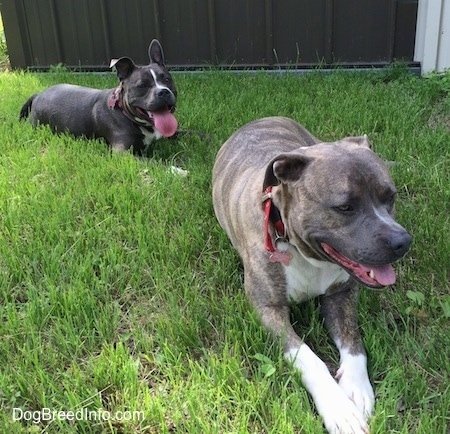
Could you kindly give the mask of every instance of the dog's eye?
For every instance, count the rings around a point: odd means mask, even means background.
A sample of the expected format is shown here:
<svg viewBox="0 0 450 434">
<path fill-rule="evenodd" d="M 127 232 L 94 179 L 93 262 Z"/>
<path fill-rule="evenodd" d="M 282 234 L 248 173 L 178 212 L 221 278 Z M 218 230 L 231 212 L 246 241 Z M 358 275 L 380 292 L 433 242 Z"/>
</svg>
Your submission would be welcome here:
<svg viewBox="0 0 450 434">
<path fill-rule="evenodd" d="M 342 205 L 335 207 L 335 209 L 341 212 L 345 213 L 354 211 L 354 209 L 351 205 L 347 204 L 343 204 L 345 205 Z"/>
<path fill-rule="evenodd" d="M 386 203 L 388 209 L 392 211 L 394 208 L 396 196 L 396 193 L 393 193 L 388 199 Z"/>
<path fill-rule="evenodd" d="M 383 203 L 389 207 L 392 207 L 394 204 L 396 197 L 396 192 L 391 190 L 387 191 L 381 196 L 382 203 Z"/>
<path fill-rule="evenodd" d="M 143 88 L 147 88 L 149 87 L 147 83 L 143 82 L 139 84 L 138 83 L 137 87 L 142 89 Z"/>
</svg>

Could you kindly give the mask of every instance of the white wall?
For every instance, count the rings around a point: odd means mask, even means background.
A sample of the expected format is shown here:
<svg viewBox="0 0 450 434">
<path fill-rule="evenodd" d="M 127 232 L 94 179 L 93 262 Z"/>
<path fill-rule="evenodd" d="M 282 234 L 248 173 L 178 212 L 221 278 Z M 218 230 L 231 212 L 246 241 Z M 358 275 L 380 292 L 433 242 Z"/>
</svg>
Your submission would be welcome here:
<svg viewBox="0 0 450 434">
<path fill-rule="evenodd" d="M 433 71 L 440 72 L 450 68 L 450 0 L 419 0 L 415 47 L 414 60 L 421 63 L 421 69 L 423 74 Z"/>
</svg>

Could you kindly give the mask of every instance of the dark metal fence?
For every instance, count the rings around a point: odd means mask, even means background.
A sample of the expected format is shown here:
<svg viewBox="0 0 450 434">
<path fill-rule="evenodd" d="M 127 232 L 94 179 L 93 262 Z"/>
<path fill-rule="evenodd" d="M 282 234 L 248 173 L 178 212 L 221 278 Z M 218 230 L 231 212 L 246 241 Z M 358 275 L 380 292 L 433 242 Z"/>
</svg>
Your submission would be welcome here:
<svg viewBox="0 0 450 434">
<path fill-rule="evenodd" d="M 147 63 L 147 48 L 151 39 L 158 38 L 164 47 L 168 64 L 172 67 L 189 68 L 216 66 L 243 68 L 250 67 L 289 67 L 302 68 L 320 65 L 324 67 L 339 65 L 348 66 L 387 65 L 397 58 L 412 63 L 418 0 L 126 0 L 0 0 L 7 44 L 12 67 L 38 69 L 62 63 L 68 67 L 89 70 L 107 70 L 111 58 L 127 55 L 142 65 Z"/>
</svg>

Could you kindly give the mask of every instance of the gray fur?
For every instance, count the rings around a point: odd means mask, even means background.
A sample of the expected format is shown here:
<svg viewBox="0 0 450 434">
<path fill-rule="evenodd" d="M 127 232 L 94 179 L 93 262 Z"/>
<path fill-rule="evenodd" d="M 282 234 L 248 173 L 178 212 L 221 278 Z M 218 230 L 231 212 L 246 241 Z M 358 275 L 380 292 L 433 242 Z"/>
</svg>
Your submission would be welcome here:
<svg viewBox="0 0 450 434">
<path fill-rule="evenodd" d="M 49 125 L 54 132 L 60 133 L 67 132 L 77 136 L 83 136 L 87 138 L 103 138 L 114 149 L 120 151 L 129 150 L 132 146 L 134 154 L 141 154 L 147 144 L 147 137 L 155 138 L 159 137 L 151 120 L 141 120 L 139 110 L 150 111 L 155 111 L 167 106 L 175 109 L 177 92 L 171 77 L 164 64 L 164 57 L 161 46 L 157 40 L 153 40 L 149 47 L 150 64 L 142 67 L 138 66 L 128 57 L 123 57 L 112 61 L 110 66 L 115 66 L 121 85 L 120 100 L 129 116 L 125 116 L 123 111 L 111 105 L 115 89 L 101 90 L 68 84 L 58 84 L 30 97 L 21 110 L 19 118 L 23 119 L 29 116 L 31 123 L 35 126 L 40 124 Z M 154 83 L 153 74 L 163 82 L 167 88 L 167 92 L 161 92 Z M 143 88 L 139 86 L 144 82 L 149 83 L 149 87 Z"/>
</svg>

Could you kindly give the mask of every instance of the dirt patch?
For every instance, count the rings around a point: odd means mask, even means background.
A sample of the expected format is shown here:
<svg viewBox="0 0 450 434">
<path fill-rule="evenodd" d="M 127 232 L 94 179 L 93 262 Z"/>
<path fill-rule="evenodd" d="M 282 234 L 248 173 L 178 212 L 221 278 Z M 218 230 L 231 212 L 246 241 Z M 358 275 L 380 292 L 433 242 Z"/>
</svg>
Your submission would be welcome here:
<svg viewBox="0 0 450 434">
<path fill-rule="evenodd" d="M 437 128 L 441 126 L 450 131 L 450 96 L 446 96 L 446 97 L 437 102 L 432 109 L 430 117 L 428 121 L 428 126 L 433 129 Z"/>
</svg>

